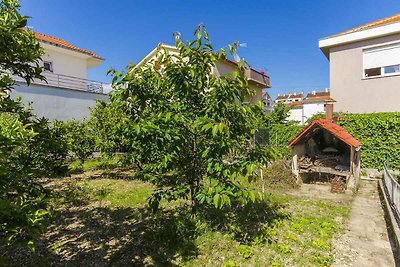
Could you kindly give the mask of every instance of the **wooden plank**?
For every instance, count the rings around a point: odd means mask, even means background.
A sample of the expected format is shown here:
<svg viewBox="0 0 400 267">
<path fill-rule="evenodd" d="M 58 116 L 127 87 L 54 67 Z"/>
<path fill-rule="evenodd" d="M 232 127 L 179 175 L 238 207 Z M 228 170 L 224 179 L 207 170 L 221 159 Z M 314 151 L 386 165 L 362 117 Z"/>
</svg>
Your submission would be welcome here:
<svg viewBox="0 0 400 267">
<path fill-rule="evenodd" d="M 346 177 L 349 173 L 348 171 L 340 171 L 327 167 L 310 167 L 312 168 L 304 169 L 300 169 L 299 172 L 302 173 L 325 173 L 335 175 L 342 176 Z"/>
</svg>

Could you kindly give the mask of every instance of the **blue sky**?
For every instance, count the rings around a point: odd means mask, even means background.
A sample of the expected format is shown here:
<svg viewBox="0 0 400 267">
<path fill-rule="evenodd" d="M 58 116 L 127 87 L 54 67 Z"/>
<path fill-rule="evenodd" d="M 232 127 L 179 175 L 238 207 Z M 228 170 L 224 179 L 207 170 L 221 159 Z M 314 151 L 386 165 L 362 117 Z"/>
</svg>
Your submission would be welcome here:
<svg viewBox="0 0 400 267">
<path fill-rule="evenodd" d="M 23 14 L 33 17 L 28 22 L 36 31 L 64 39 L 79 47 L 91 50 L 105 58 L 105 62 L 89 71 L 89 79 L 109 82 L 106 72 L 109 68 L 124 69 L 129 62 L 137 62 L 148 53 L 160 42 L 173 44 L 172 34 L 177 31 L 181 32 L 183 40 L 191 39 L 194 30 L 199 23 L 203 23 L 207 26 L 214 48 L 221 48 L 234 41 L 247 42 L 247 48 L 240 48 L 239 54 L 256 69 L 266 71 L 271 78 L 272 88 L 268 90 L 274 98 L 279 93 L 308 91 L 329 87 L 329 63 L 318 47 L 318 39 L 400 12 L 399 0 L 310 0 L 296 1 L 274 0 L 266 1 L 204 0 L 200 1 L 182 0 L 161 1 L 149 0 L 126 1 L 82 0 L 21 0 Z"/>
</svg>

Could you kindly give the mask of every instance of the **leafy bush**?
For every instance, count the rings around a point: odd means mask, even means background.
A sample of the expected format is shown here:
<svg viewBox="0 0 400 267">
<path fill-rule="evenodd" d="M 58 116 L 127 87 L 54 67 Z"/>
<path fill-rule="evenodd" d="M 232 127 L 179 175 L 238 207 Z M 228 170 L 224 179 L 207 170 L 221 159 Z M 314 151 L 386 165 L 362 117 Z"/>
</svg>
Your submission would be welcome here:
<svg viewBox="0 0 400 267">
<path fill-rule="evenodd" d="M 82 163 L 86 160 L 92 156 L 93 152 L 96 152 L 95 146 L 94 131 L 90 125 L 90 121 L 86 120 L 79 121 L 71 120 L 66 122 L 58 121 L 55 122 L 54 127 L 59 130 L 63 132 L 68 144 L 68 151 Z"/>
<path fill-rule="evenodd" d="M 127 117 L 124 113 L 119 104 L 116 102 L 107 103 L 103 101 L 98 101 L 96 106 L 92 109 L 90 121 L 90 126 L 95 134 L 93 137 L 97 151 L 111 155 L 118 152 L 125 153 L 129 152 L 131 148 L 130 140 L 132 139 L 131 137 L 136 132 L 129 128 L 130 125 Z"/>
<path fill-rule="evenodd" d="M 7 99 L 0 99 L 0 212 L 0 230 L 4 233 L 8 243 L 19 242 L 24 242 L 32 249 L 34 249 L 32 237 L 44 231 L 50 216 L 50 211 L 46 209 L 49 193 L 34 179 L 45 175 L 59 174 L 64 170 L 66 150 L 63 150 L 62 142 L 56 144 L 58 135 L 45 121 L 36 119 L 29 110 L 24 109 L 20 103 Z"/>
</svg>

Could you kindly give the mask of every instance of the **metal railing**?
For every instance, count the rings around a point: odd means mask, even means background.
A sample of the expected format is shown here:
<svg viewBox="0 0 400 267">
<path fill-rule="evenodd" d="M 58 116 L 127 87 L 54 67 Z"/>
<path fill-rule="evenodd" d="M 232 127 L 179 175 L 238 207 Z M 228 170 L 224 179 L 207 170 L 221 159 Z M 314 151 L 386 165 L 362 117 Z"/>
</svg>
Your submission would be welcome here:
<svg viewBox="0 0 400 267">
<path fill-rule="evenodd" d="M 66 75 L 58 74 L 50 72 L 43 72 L 42 74 L 46 79 L 46 81 L 34 80 L 33 84 L 38 84 L 63 88 L 86 91 L 89 92 L 104 93 L 104 83 L 85 79 Z M 22 82 L 26 81 L 19 77 L 13 77 L 15 81 Z"/>
<path fill-rule="evenodd" d="M 386 162 L 384 165 L 384 183 L 387 190 L 388 196 L 389 194 L 389 199 L 396 211 L 398 216 L 400 216 L 400 185 L 392 176 L 388 168 Z"/>
</svg>

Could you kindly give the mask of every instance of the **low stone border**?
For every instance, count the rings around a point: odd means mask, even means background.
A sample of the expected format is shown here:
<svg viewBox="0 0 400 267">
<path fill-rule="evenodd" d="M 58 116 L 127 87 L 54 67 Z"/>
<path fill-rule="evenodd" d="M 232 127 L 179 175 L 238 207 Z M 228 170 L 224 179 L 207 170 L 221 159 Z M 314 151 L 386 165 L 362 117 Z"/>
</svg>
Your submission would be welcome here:
<svg viewBox="0 0 400 267">
<path fill-rule="evenodd" d="M 386 220 L 387 221 L 392 234 L 388 237 L 393 239 L 392 240 L 396 247 L 397 253 L 400 254 L 400 219 L 397 214 L 393 209 L 387 196 L 385 187 L 382 179 L 379 179 L 379 190 L 381 197 L 382 202 L 381 200 L 383 206 L 386 219 Z M 397 262 L 398 265 L 400 260 L 399 256 L 395 259 Z"/>
</svg>

